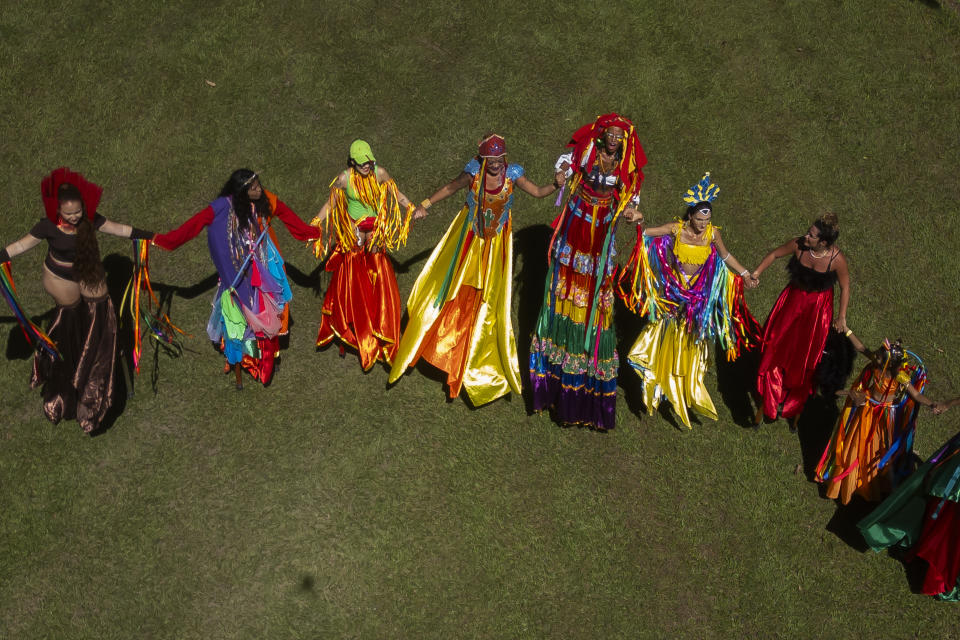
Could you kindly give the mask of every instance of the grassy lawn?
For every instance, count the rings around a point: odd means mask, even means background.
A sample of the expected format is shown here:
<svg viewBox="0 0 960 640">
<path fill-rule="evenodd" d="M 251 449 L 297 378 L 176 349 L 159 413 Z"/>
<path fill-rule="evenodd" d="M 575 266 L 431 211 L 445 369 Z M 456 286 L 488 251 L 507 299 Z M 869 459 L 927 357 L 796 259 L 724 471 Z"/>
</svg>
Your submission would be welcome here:
<svg viewBox="0 0 960 640">
<path fill-rule="evenodd" d="M 912 594 L 905 567 L 889 555 L 866 552 L 853 527 L 864 506 L 837 510 L 808 478 L 832 426 L 832 407 L 812 402 L 795 435 L 782 422 L 745 429 L 750 364 L 712 366 L 708 382 L 721 418 L 680 431 L 667 413 L 646 415 L 633 371 L 622 370 L 616 429 L 608 434 L 559 427 L 515 396 L 475 411 L 462 399 L 448 402 L 438 375 L 421 367 L 388 390 L 383 366 L 363 374 L 354 355 L 313 348 L 327 276 L 310 252 L 278 229 L 294 288 L 292 337 L 272 386 L 235 391 L 204 331 L 216 280 L 203 237 L 172 253 L 152 250 L 152 276 L 171 296 L 173 321 L 192 334 L 180 360 L 144 348 L 144 367 L 112 428 L 91 439 L 72 422 L 53 427 L 41 417 L 39 392 L 27 390 L 31 357 L 8 310 L 0 315 L 0 637 L 17 638 L 499 638 L 960 637 L 957 606 Z M 101 213 L 112 219 L 159 231 L 171 229 L 213 199 L 232 170 L 246 165 L 305 219 L 319 209 L 354 137 L 364 137 L 410 199 L 419 201 L 461 171 L 484 131 L 499 131 L 535 183 L 550 181 L 553 162 L 571 132 L 600 113 L 616 110 L 633 118 L 649 159 L 642 206 L 649 223 L 667 222 L 682 213 L 681 194 L 708 169 L 722 189 L 714 211 L 729 249 L 749 267 L 827 209 L 838 212 L 854 283 L 848 323 L 870 345 L 898 336 L 925 359 L 935 399 L 960 395 L 957 229 L 960 153 L 960 17 L 955 1 L 863 0 L 649 2 L 323 3 L 302 0 L 182 2 L 13 2 L 0 13 L 0 208 L 4 213 L 3 246 L 24 235 L 42 215 L 38 183 L 53 167 L 68 165 L 105 187 Z M 515 327 L 523 360 L 540 299 L 553 202 L 516 196 Z M 433 209 L 394 258 L 403 299 L 461 202 L 454 197 Z M 53 307 L 37 278 L 44 251 L 40 247 L 12 262 L 23 305 L 39 317 Z M 960 428 L 960 413 L 923 413 L 916 448 L 923 458 Z M 130 271 L 128 242 L 100 236 L 112 286 L 118 296 Z M 787 279 L 778 265 L 746 299 L 761 323 Z M 620 354 L 627 352 L 642 324 L 619 309 Z M 624 259 L 635 239 L 623 228 L 618 244 Z"/>
</svg>

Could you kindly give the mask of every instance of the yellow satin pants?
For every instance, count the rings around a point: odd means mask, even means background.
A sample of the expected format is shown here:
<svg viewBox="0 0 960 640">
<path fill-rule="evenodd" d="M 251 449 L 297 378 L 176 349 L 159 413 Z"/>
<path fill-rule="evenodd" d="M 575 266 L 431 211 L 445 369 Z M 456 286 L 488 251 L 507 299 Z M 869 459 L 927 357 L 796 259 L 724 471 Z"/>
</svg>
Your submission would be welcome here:
<svg viewBox="0 0 960 640">
<path fill-rule="evenodd" d="M 672 319 L 663 319 L 646 326 L 631 349 L 627 359 L 643 378 L 643 401 L 651 416 L 663 397 L 669 401 L 683 424 L 691 428 L 688 408 L 715 421 L 718 417 L 715 407 L 704 385 L 704 377 L 708 362 L 708 340 L 696 343 L 684 324 Z"/>
</svg>

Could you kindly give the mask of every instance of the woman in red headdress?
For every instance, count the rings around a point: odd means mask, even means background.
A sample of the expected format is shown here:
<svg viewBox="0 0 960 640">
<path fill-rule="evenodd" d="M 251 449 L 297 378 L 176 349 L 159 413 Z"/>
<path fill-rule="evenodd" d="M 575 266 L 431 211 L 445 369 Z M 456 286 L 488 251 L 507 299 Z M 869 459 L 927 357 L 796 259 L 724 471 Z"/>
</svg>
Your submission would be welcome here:
<svg viewBox="0 0 960 640">
<path fill-rule="evenodd" d="M 391 383 L 422 358 L 446 373 L 450 398 L 456 398 L 464 387 L 474 407 L 485 404 L 512 392 L 520 394 L 520 372 L 511 320 L 512 250 L 512 206 L 515 187 L 535 197 L 542 198 L 556 191 L 566 178 L 560 171 L 552 185 L 537 186 L 527 179 L 522 165 L 506 163 L 505 141 L 500 135 L 489 134 L 480 142 L 477 156 L 468 162 L 461 174 L 424 201 L 414 214 L 417 219 L 426 216 L 428 207 L 463 189 L 468 188 L 466 202 L 433 252 L 416 282 L 408 300 L 409 321 L 401 340 L 390 375 Z"/>
<path fill-rule="evenodd" d="M 632 223 L 642 222 L 642 215 L 637 209 L 646 158 L 631 121 L 612 112 L 577 130 L 568 145 L 572 150 L 560 156 L 556 166 L 571 175 L 569 195 L 561 213 L 553 223 L 554 231 L 548 253 L 549 268 L 541 310 L 531 345 L 530 370 L 535 410 L 554 409 L 558 420 L 564 424 L 578 424 L 604 430 L 614 427 L 616 396 L 616 377 L 619 365 L 613 321 L 613 284 L 616 267 L 614 260 L 614 233 L 621 217 Z"/>
<path fill-rule="evenodd" d="M 107 291 L 95 230 L 124 238 L 149 239 L 155 234 L 110 221 L 96 212 L 103 189 L 67 168 L 58 168 L 42 181 L 41 190 L 46 214 L 27 235 L 0 251 L 0 264 L 46 241 L 48 248 L 42 269 L 42 284 L 57 304 L 54 319 L 47 333 L 57 348 L 48 350 L 38 349 L 34 359 L 31 387 L 42 386 L 44 415 L 55 424 L 62 419 L 76 419 L 85 432 L 96 431 L 112 403 L 116 357 L 117 318 Z"/>
</svg>

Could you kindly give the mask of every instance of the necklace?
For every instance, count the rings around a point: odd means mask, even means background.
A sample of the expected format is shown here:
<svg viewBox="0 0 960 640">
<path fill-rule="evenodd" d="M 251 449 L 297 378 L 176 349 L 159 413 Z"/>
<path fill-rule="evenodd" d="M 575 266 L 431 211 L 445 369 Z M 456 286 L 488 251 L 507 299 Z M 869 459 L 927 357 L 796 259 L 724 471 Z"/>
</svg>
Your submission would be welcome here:
<svg viewBox="0 0 960 640">
<path fill-rule="evenodd" d="M 605 174 L 611 169 L 615 161 L 615 156 L 610 155 L 609 160 L 605 160 L 604 156 L 608 155 L 605 151 L 601 151 L 598 155 L 598 159 L 601 172 Z"/>
<path fill-rule="evenodd" d="M 812 250 L 810 250 L 810 254 L 812 258 L 819 259 L 824 257 L 829 253 L 829 249 L 824 249 L 824 250 L 821 254 L 817 254 Z"/>
</svg>

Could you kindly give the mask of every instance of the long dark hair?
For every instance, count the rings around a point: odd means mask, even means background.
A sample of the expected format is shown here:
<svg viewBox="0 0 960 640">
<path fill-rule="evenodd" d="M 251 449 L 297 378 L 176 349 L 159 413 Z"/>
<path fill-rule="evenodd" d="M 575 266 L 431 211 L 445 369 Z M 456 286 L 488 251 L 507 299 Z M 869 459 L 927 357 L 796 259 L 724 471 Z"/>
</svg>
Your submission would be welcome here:
<svg viewBox="0 0 960 640">
<path fill-rule="evenodd" d="M 231 197 L 233 204 L 233 208 L 241 227 L 250 226 L 252 212 L 256 212 L 257 216 L 268 219 L 272 213 L 269 201 L 264 193 L 259 200 L 251 201 L 248 195 L 248 190 L 253 180 L 258 175 L 253 171 L 245 168 L 234 171 L 224 185 L 220 192 L 219 197 Z"/>
<path fill-rule="evenodd" d="M 76 227 L 76 254 L 73 265 L 73 271 L 79 282 L 91 288 L 98 286 L 105 279 L 105 271 L 102 263 L 95 229 L 88 218 L 86 207 L 79 189 L 71 183 L 62 183 L 57 192 L 58 205 L 62 206 L 66 202 L 80 202 L 82 213 L 81 218 Z"/>
</svg>

